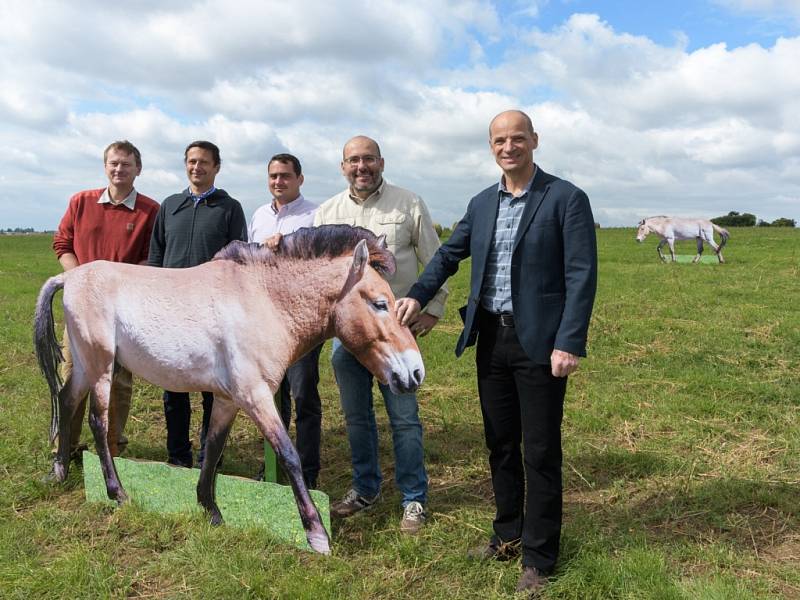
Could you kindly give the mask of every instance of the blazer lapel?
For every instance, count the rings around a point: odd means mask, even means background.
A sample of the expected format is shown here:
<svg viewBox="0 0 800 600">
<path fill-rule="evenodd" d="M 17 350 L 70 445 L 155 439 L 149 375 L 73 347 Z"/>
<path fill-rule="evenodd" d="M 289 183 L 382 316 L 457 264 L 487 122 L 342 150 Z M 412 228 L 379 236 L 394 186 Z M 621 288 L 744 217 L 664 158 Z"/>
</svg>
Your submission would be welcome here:
<svg viewBox="0 0 800 600">
<path fill-rule="evenodd" d="M 538 168 L 537 172 L 519 222 L 512 251 L 516 251 L 517 246 L 518 246 L 549 189 L 549 183 L 550 177 Z"/>
<path fill-rule="evenodd" d="M 480 281 L 482 281 L 496 223 L 499 205 L 499 193 L 496 186 L 487 191 L 486 197 L 480 203 L 481 209 L 477 215 L 477 221 L 474 226 L 473 237 L 480 245 L 473 250 L 473 270 L 478 269 L 476 273 Z"/>
</svg>

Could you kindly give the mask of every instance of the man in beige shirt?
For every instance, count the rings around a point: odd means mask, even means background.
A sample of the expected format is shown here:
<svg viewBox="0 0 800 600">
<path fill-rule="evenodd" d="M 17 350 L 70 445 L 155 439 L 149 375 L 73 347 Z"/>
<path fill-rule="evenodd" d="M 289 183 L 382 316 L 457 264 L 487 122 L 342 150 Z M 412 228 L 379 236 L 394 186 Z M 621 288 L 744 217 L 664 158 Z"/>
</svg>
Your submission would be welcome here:
<svg viewBox="0 0 800 600">
<path fill-rule="evenodd" d="M 382 177 L 384 162 L 377 142 L 365 136 L 356 136 L 344 145 L 341 169 L 350 186 L 321 205 L 315 214 L 314 225 L 345 224 L 364 227 L 378 235 L 385 234 L 388 248 L 396 258 L 397 270 L 389 282 L 395 297 L 403 297 L 416 281 L 419 265 L 426 265 L 440 245 L 427 208 L 419 196 L 386 182 Z M 333 504 L 331 514 L 342 519 L 369 508 L 378 500 L 382 477 L 378 461 L 378 435 L 373 406 L 372 375 L 334 338 L 332 361 L 346 423 L 353 472 L 351 489 L 341 501 Z M 423 459 L 422 432 L 415 393 L 393 394 L 387 385 L 379 385 L 390 421 L 394 448 L 396 485 L 402 494 L 403 517 L 400 530 L 407 533 L 416 533 L 424 523 L 428 482 Z M 426 335 L 443 315 L 447 290 L 444 286 L 409 326 L 415 335 Z"/>
</svg>

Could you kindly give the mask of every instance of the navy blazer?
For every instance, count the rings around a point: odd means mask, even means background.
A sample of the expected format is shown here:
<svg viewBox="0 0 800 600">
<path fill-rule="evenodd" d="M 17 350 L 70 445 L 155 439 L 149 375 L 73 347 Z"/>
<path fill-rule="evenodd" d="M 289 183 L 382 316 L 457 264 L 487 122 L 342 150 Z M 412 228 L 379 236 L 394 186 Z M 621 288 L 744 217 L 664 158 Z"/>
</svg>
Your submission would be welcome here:
<svg viewBox="0 0 800 600">
<path fill-rule="evenodd" d="M 529 359 L 538 364 L 549 364 L 553 348 L 585 357 L 587 334 L 597 285 L 597 254 L 594 221 L 587 195 L 573 184 L 537 169 L 517 230 L 511 262 L 511 284 L 514 319 L 518 338 Z M 445 281 L 457 271 L 460 260 L 472 257 L 470 293 L 467 305 L 459 309 L 465 326 L 456 346 L 456 355 L 460 356 L 466 347 L 475 344 L 478 333 L 477 315 L 480 304 L 480 294 L 497 219 L 499 203 L 498 185 L 494 184 L 471 199 L 465 215 L 457 225 L 449 240 L 442 245 L 407 295 L 425 306 Z"/>
</svg>

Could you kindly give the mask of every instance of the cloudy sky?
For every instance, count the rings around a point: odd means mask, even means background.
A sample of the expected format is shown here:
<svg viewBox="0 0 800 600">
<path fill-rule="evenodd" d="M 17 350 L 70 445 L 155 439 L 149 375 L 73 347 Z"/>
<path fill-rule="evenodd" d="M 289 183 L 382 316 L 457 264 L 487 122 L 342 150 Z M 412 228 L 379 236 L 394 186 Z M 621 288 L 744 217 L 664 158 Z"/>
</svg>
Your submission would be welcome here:
<svg viewBox="0 0 800 600">
<path fill-rule="evenodd" d="M 145 166 L 136 188 L 158 200 L 187 186 L 182 161 L 184 146 L 193 139 L 211 139 L 222 148 L 223 167 L 216 183 L 242 202 L 248 217 L 266 198 L 266 158 L 285 150 L 300 156 L 306 175 L 303 193 L 319 203 L 345 187 L 339 169 L 342 144 L 355 133 L 376 137 L 386 159 L 386 179 L 423 195 L 436 221 L 448 225 L 460 218 L 470 197 L 500 176 L 488 150 L 487 124 L 493 115 L 510 107 L 528 110 L 541 137 L 535 160 L 545 170 L 573 181 L 590 195 L 596 220 L 605 226 L 631 226 L 650 213 L 715 216 L 732 210 L 754 213 L 766 220 L 800 215 L 800 0 L 705 0 L 641 1 L 542 0 L 491 2 L 468 0 L 340 1 L 141 0 L 136 2 L 0 0 L 0 227 L 55 228 L 72 192 L 104 185 L 102 150 L 111 141 L 126 137 L 141 149 Z"/>
</svg>

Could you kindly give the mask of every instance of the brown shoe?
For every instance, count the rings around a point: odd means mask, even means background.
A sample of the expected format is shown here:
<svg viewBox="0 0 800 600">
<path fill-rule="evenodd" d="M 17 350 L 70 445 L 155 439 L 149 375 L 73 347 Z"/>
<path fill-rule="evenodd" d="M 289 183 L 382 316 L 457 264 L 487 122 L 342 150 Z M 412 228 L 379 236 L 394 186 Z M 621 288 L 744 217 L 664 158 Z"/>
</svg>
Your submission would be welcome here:
<svg viewBox="0 0 800 600">
<path fill-rule="evenodd" d="M 520 553 L 521 540 L 517 540 L 510 542 L 505 542 L 497 543 L 493 537 L 489 542 L 471 549 L 467 553 L 468 558 L 478 560 L 487 560 L 508 561 L 518 557 Z"/>
<path fill-rule="evenodd" d="M 516 593 L 525 592 L 529 593 L 529 598 L 537 598 L 547 583 L 547 578 L 539 570 L 534 567 L 523 567 L 521 575 L 516 588 Z"/>
<path fill-rule="evenodd" d="M 400 527 L 401 532 L 412 535 L 418 533 L 426 521 L 426 515 L 423 507 L 421 503 L 413 501 L 406 505 L 401 522 Z"/>
<path fill-rule="evenodd" d="M 342 500 L 331 505 L 330 510 L 330 516 L 338 518 L 346 518 L 361 512 L 371 509 L 378 500 L 380 495 L 379 493 L 371 498 L 359 495 L 353 488 L 346 493 Z"/>
</svg>

